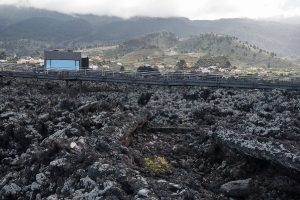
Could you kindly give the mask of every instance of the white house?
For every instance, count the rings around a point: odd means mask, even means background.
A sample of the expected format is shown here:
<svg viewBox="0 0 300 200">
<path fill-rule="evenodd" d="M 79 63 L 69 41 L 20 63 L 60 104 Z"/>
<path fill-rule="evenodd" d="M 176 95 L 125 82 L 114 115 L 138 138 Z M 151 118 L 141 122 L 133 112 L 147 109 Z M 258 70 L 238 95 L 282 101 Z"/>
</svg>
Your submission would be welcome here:
<svg viewBox="0 0 300 200">
<path fill-rule="evenodd" d="M 209 66 L 208 69 L 210 69 L 215 70 L 219 68 L 216 66 Z"/>
<path fill-rule="evenodd" d="M 96 65 L 89 65 L 89 68 L 93 70 L 99 69 L 98 68 L 98 66 Z"/>
</svg>

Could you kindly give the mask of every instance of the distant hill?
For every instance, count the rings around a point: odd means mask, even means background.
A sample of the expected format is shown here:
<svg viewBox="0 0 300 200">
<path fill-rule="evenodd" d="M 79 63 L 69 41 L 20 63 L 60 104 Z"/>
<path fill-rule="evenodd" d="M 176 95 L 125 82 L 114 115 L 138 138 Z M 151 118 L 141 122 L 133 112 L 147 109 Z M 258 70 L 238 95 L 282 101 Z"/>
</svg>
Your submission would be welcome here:
<svg viewBox="0 0 300 200">
<path fill-rule="evenodd" d="M 118 48 L 114 50 L 114 54 L 120 54 L 134 61 L 134 59 L 144 59 L 145 62 L 157 62 L 166 63 L 170 60 L 173 64 L 181 59 L 185 59 L 190 62 L 192 68 L 215 66 L 223 67 L 224 68 L 237 66 L 237 67 L 246 69 L 253 67 L 267 69 L 277 69 L 281 68 L 292 69 L 298 69 L 299 65 L 290 61 L 290 60 L 280 58 L 275 52 L 270 52 L 263 48 L 252 44 L 247 41 L 240 41 L 237 37 L 220 34 L 209 33 L 197 35 L 193 35 L 187 39 L 179 38 L 174 34 L 169 32 L 157 32 L 129 39 L 120 44 Z"/>
<path fill-rule="evenodd" d="M 53 24 L 47 28 L 47 30 L 43 33 L 53 40 L 62 41 L 75 39 L 79 37 L 85 37 L 90 34 L 91 34 L 92 30 L 93 29 L 91 25 L 88 21 L 81 19 L 71 19 L 73 20 L 64 21 L 60 23 L 56 24 Z"/>
<path fill-rule="evenodd" d="M 163 31 L 165 32 L 157 32 L 128 39 L 120 44 L 119 43 L 119 48 L 116 50 L 120 53 L 129 53 L 139 51 L 145 49 L 156 49 L 165 50 L 171 48 L 177 47 L 179 43 L 179 38 L 173 33 Z"/>
<path fill-rule="evenodd" d="M 298 44 L 300 44 L 300 25 L 287 24 L 276 22 L 257 21 L 248 19 L 226 19 L 209 21 L 207 20 L 195 21 L 179 18 L 169 18 L 165 19 L 155 18 L 153 19 L 140 19 L 136 21 L 126 22 L 128 21 L 121 21 L 108 24 L 103 26 L 93 34 L 92 40 L 114 40 L 125 39 L 130 37 L 134 37 L 139 35 L 163 30 L 172 32 L 181 37 L 188 37 L 195 34 L 202 34 L 211 32 L 235 36 L 242 40 L 247 41 L 255 45 L 260 46 L 270 51 L 275 51 L 284 55 L 300 55 L 300 48 L 298 48 Z"/>
<path fill-rule="evenodd" d="M 45 17 L 60 20 L 69 20 L 73 18 L 72 16 L 65 14 L 53 11 L 43 10 L 45 9 L 39 9 L 28 7 L 19 7 L 7 5 L 0 5 L 0 17 L 7 19 L 10 23 L 9 24 L 20 22 L 27 19 L 38 17 Z"/>
<path fill-rule="evenodd" d="M 7 39 L 17 39 L 21 38 L 32 39 L 40 39 L 45 36 L 41 34 L 43 34 L 43 30 L 47 29 L 50 25 L 57 24 L 62 21 L 51 18 L 41 17 L 36 17 L 32 18 L 26 19 L 20 22 L 14 23 L 10 25 L 9 25 L 2 30 L 0 34 L 2 38 Z"/>
<path fill-rule="evenodd" d="M 191 33 L 196 33 L 198 28 L 194 25 L 190 25 L 179 19 L 171 18 L 157 18 L 143 19 L 144 18 L 133 21 L 119 21 L 104 25 L 97 30 L 97 31 L 93 33 L 91 38 L 94 40 L 104 40 L 102 39 L 111 40 L 125 40 L 125 39 L 153 32 L 163 31 L 172 32 L 179 36 L 184 37 L 188 37 Z"/>
<path fill-rule="evenodd" d="M 22 38 L 38 40 L 46 40 L 59 41 L 73 39 L 80 37 L 85 36 L 90 34 L 92 30 L 92 26 L 86 20 L 80 19 L 73 19 L 64 21 L 45 17 L 33 17 L 10 25 L 5 28 L 1 31 L 1 37 L 7 40 L 12 39 L 17 39 Z"/>
<path fill-rule="evenodd" d="M 300 25 L 279 23 L 280 22 L 274 22 L 258 21 L 247 19 L 220 19 L 222 20 L 206 21 L 192 21 L 191 24 L 196 25 L 203 28 L 204 32 L 209 32 L 220 33 L 228 35 L 236 36 L 242 40 L 251 42 L 253 45 L 261 46 L 266 49 L 280 53 L 288 55 L 294 54 L 299 55 L 300 53 L 300 49 L 294 44 L 299 44 L 300 38 L 299 31 L 300 33 Z"/>
<path fill-rule="evenodd" d="M 1 19 L 5 19 L 6 21 L 5 25 L 9 25 L 15 23 L 20 22 L 27 19 L 39 17 L 52 18 L 50 19 L 62 20 L 83 19 L 87 21 L 92 25 L 96 27 L 113 22 L 122 20 L 122 19 L 118 17 L 102 16 L 98 16 L 90 14 L 85 15 L 77 14 L 67 15 L 69 14 L 60 13 L 55 11 L 51 11 L 43 9 L 38 9 L 31 7 L 19 7 L 7 5 L 0 5 L 0 21 L 1 23 Z"/>
<path fill-rule="evenodd" d="M 284 23 L 293 24 L 300 24 L 300 16 L 293 16 L 289 17 L 272 17 L 259 19 L 262 21 L 272 21 Z"/>
<path fill-rule="evenodd" d="M 45 41 L 50 43 L 53 42 L 59 44 L 75 46 L 84 43 L 109 42 L 121 42 L 129 38 L 160 31 L 167 31 L 175 34 L 180 37 L 188 38 L 191 35 L 197 35 L 211 32 L 229 35 L 237 37 L 241 40 L 246 41 L 269 51 L 273 51 L 285 55 L 300 55 L 300 24 L 288 24 L 277 22 L 260 21 L 248 19 L 232 19 L 210 20 L 191 20 L 184 18 L 159 18 L 137 17 L 126 20 L 116 17 L 75 14 L 71 15 L 50 11 L 32 8 L 21 8 L 10 6 L 0 6 L 0 41 L 11 39 L 33 39 Z"/>
<path fill-rule="evenodd" d="M 83 19 L 87 21 L 95 28 L 97 28 L 104 25 L 118 21 L 123 21 L 122 19 L 118 17 L 108 16 L 100 16 L 89 14 L 84 15 L 80 14 L 74 14 L 73 16 L 74 18 Z"/>
<path fill-rule="evenodd" d="M 0 25 L 1 23 L 0 29 L 3 28 L 8 25 L 11 24 L 10 20 L 4 17 L 0 16 Z"/>
<path fill-rule="evenodd" d="M 299 65 L 287 60 L 281 58 L 274 52 L 270 52 L 263 48 L 250 43 L 247 41 L 242 41 L 235 37 L 230 36 L 226 35 L 214 34 L 208 33 L 210 34 L 195 35 L 186 40 L 182 41 L 178 46 L 178 51 L 183 52 L 181 51 L 196 52 L 200 57 L 195 66 L 198 67 L 205 67 L 214 65 L 217 66 L 228 67 L 226 61 L 230 61 L 232 66 L 248 67 L 269 68 L 299 68 Z"/>
</svg>

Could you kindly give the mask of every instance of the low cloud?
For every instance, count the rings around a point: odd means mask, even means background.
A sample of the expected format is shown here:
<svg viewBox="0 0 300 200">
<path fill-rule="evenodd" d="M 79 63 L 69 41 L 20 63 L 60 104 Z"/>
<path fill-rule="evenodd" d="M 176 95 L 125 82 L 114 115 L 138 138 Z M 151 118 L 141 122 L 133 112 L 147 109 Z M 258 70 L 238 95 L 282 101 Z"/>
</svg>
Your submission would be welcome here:
<svg viewBox="0 0 300 200">
<path fill-rule="evenodd" d="M 196 0 L 130 0 L 123 1 L 117 0 L 84 0 L 86 1 L 78 0 L 27 0 L 1 0 L 0 4 L 3 4 L 32 7 L 57 11 L 70 14 L 73 13 L 116 16 L 124 18 L 128 18 L 136 16 L 163 17 L 186 17 L 192 19 L 208 19 L 231 18 L 238 18 L 242 17 L 253 18 L 260 18 L 278 16 L 293 16 L 300 15 L 300 0 L 249 0 L 239 1 L 241 0 L 223 0 L 221 1 L 205 0 L 200 1 Z"/>
</svg>

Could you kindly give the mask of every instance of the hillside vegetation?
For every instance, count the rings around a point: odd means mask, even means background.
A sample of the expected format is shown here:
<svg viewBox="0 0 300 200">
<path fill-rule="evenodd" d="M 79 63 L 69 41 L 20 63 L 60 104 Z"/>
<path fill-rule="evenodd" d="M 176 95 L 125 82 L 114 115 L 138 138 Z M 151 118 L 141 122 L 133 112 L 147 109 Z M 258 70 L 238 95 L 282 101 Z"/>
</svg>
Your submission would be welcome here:
<svg viewBox="0 0 300 200">
<path fill-rule="evenodd" d="M 121 43 L 116 47 L 105 52 L 105 57 L 110 57 L 117 62 L 121 62 L 128 66 L 147 64 L 156 65 L 165 65 L 164 70 L 170 66 L 176 66 L 179 61 L 184 60 L 187 64 L 185 70 L 191 70 L 213 66 L 217 66 L 222 68 L 239 69 L 246 71 L 263 71 L 265 70 L 270 71 L 274 70 L 299 71 L 299 65 L 285 58 L 280 57 L 274 52 L 270 52 L 262 48 L 252 44 L 247 41 L 240 41 L 237 37 L 219 34 L 209 33 L 197 35 L 192 35 L 189 39 L 178 38 L 175 34 L 168 32 L 157 32 L 129 39 Z M 175 68 L 175 70 L 180 68 Z"/>
<path fill-rule="evenodd" d="M 5 5 L 0 5 L 0 20 L 2 19 L 6 19 L 6 25 L 10 25 L 14 23 L 22 22 L 24 20 L 37 17 L 43 17 L 66 21 L 67 20 L 78 19 L 82 19 L 86 20 L 91 24 L 96 27 L 99 26 L 116 21 L 118 21 L 122 20 L 122 19 L 118 17 L 108 16 L 98 16 L 90 14 L 83 15 L 81 14 L 73 14 L 71 15 L 43 9 L 39 9 L 31 7 L 20 7 Z"/>
<path fill-rule="evenodd" d="M 65 21 L 44 17 L 37 17 L 33 18 L 27 19 L 21 22 L 15 23 L 9 26 L 1 31 L 1 36 L 6 40 L 16 40 L 20 38 L 23 38 L 37 40 L 41 40 L 60 41 L 73 39 L 90 34 L 92 27 L 86 20 L 80 19 L 73 19 Z"/>
<path fill-rule="evenodd" d="M 120 44 L 119 45 L 119 51 L 122 52 L 128 52 L 140 50 L 145 49 L 167 49 L 175 46 L 178 45 L 179 41 L 178 36 L 177 38 L 175 34 L 168 32 L 155 32 L 157 33 L 152 33 L 138 37 L 132 38 L 127 40 Z"/>
<path fill-rule="evenodd" d="M 219 61 L 217 58 L 220 56 L 226 55 L 228 59 L 231 63 L 233 65 L 244 67 L 254 66 L 264 68 L 283 68 L 290 67 L 288 68 L 299 67 L 295 63 L 279 57 L 277 55 L 275 52 L 270 52 L 262 48 L 255 45 L 251 44 L 247 41 L 240 41 L 237 37 L 233 37 L 226 35 L 209 33 L 207 34 L 195 35 L 190 37 L 189 39 L 185 40 L 178 45 L 178 51 L 191 52 L 198 53 L 201 58 L 196 66 L 205 66 L 214 65 L 218 66 Z M 211 60 L 211 58 L 216 58 L 215 62 L 207 63 L 203 62 L 203 60 Z"/>
<path fill-rule="evenodd" d="M 187 38 L 191 35 L 195 35 L 204 34 L 210 32 L 234 36 L 267 50 L 276 52 L 283 55 L 290 55 L 298 56 L 300 52 L 298 45 L 300 42 L 300 24 L 288 24 L 277 22 L 258 21 L 249 19 L 233 19 L 207 20 L 191 20 L 184 18 L 160 18 L 138 17 L 125 20 L 117 17 L 73 14 L 69 15 L 40 9 L 9 6 L 0 6 L 0 41 L 12 42 L 23 39 L 34 39 L 37 41 L 43 41 L 54 46 L 64 46 L 64 48 L 72 48 L 84 45 L 96 43 L 118 43 L 130 38 L 150 33 L 164 31 L 171 32 L 180 37 Z M 17 51 L 20 49 L 15 49 L 12 51 Z"/>
</svg>

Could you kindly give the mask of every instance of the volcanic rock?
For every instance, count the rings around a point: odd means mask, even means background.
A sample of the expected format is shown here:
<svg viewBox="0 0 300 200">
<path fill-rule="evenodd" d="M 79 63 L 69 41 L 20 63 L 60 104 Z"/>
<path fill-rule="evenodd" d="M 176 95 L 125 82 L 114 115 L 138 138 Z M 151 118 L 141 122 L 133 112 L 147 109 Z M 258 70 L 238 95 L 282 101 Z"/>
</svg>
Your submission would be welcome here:
<svg viewBox="0 0 300 200">
<path fill-rule="evenodd" d="M 69 94 L 65 94 L 65 82 L 9 78 L 3 76 L 0 82 L 0 199 L 125 199 L 286 199 L 300 199 L 300 159 L 300 130 L 300 92 L 279 89 L 269 90 L 252 90 L 200 87 L 180 87 L 133 85 L 110 83 L 85 82 L 83 92 L 79 94 L 75 84 L 69 87 Z M 145 157 L 154 160 L 159 156 L 168 164 L 168 168 L 158 173 L 154 173 L 151 168 L 145 166 Z"/>
<path fill-rule="evenodd" d="M 251 177 L 250 179 L 242 180 L 238 180 L 229 182 L 222 185 L 220 189 L 221 191 L 226 193 L 226 195 L 234 197 L 245 197 L 250 195 L 253 191 L 253 185 Z"/>
</svg>

